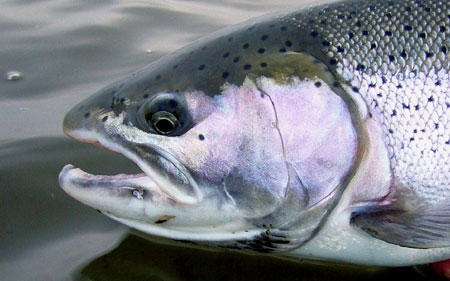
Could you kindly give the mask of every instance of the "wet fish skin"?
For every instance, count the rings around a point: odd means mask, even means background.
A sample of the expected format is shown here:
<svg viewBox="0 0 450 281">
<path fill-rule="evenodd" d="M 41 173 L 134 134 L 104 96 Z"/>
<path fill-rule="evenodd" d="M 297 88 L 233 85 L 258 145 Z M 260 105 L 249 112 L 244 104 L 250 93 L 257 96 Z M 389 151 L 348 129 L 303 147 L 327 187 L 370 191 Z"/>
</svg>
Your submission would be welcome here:
<svg viewBox="0 0 450 281">
<path fill-rule="evenodd" d="M 353 166 L 351 170 L 343 169 L 337 178 L 340 184 L 327 188 L 305 189 L 304 174 L 300 174 L 297 182 L 293 181 L 298 170 L 287 165 L 289 183 L 301 188 L 286 188 L 296 191 L 280 200 L 279 192 L 269 188 L 252 190 L 250 184 L 238 192 L 213 195 L 234 198 L 240 207 L 247 205 L 246 215 L 268 211 L 267 216 L 253 218 L 245 222 L 263 231 L 249 240 L 215 241 L 219 245 L 265 251 L 290 251 L 296 255 L 378 264 L 410 264 L 437 260 L 449 257 L 450 237 L 446 231 L 450 224 L 448 216 L 433 216 L 433 214 L 447 214 L 450 208 L 449 161 L 450 142 L 448 110 L 450 106 L 449 83 L 449 19 L 450 4 L 444 1 L 344 1 L 258 19 L 219 31 L 159 60 L 133 75 L 113 84 L 73 109 L 65 118 L 64 126 L 67 133 L 84 141 L 107 143 L 120 153 L 122 147 L 148 162 L 161 162 L 157 169 L 172 175 L 176 182 L 187 182 L 184 191 L 187 198 L 195 197 L 195 188 L 189 189 L 201 178 L 181 168 L 187 161 L 175 160 L 169 162 L 147 152 L 156 151 L 167 142 L 162 138 L 148 146 L 142 144 L 147 136 L 152 137 L 156 131 L 146 126 L 143 116 L 154 98 L 166 93 L 184 109 L 188 106 L 213 110 L 203 115 L 192 110 L 179 120 L 183 125 L 174 137 L 182 137 L 194 131 L 197 124 L 217 109 L 209 100 L 220 100 L 228 86 L 248 86 L 235 89 L 236 96 L 249 89 L 271 98 L 274 111 L 281 114 L 282 99 L 278 99 L 272 84 L 293 87 L 289 77 L 297 77 L 301 81 L 313 81 L 319 93 L 330 90 L 345 103 L 358 141 L 357 151 L 347 150 Z M 398 254 L 397 258 L 383 259 L 384 247 Z M 307 201 L 314 195 L 322 201 L 309 210 Z M 362 182 L 359 175 L 372 172 L 372 178 Z M 256 201 L 247 196 L 254 192 L 264 194 Z M 322 252 L 321 245 L 333 249 L 346 249 L 341 251 Z M 285 144 L 287 131 L 280 130 L 281 143 Z M 363 164 L 373 160 L 384 169 Z M 136 227 L 125 219 L 112 216 L 120 221 Z M 392 243 L 387 246 L 374 238 Z M 367 256 L 357 250 L 366 248 Z M 232 186 L 237 182 L 223 180 Z M 401 261 L 406 255 L 414 258 Z M 270 83 L 260 77 L 271 78 Z M 272 107 L 266 102 L 267 112 Z M 397 231 L 403 227 L 410 231 Z M 114 132 L 112 121 L 118 129 Z M 245 182 L 245 177 L 235 177 Z M 422 249 L 406 249 L 397 246 Z M 197 96 L 193 92 L 204 93 Z"/>
</svg>

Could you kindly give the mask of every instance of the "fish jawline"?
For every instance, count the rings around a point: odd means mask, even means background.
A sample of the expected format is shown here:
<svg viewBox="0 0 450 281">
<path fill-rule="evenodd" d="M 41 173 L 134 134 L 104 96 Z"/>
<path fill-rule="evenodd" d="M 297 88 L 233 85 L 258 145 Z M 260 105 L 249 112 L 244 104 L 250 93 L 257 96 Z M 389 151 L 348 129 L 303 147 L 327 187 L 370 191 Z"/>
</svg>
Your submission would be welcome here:
<svg viewBox="0 0 450 281">
<path fill-rule="evenodd" d="M 90 143 L 113 152 L 118 153 L 123 155 L 135 163 L 143 172 L 151 183 L 153 183 L 152 187 L 155 187 L 150 191 L 155 191 L 168 198 L 176 202 L 186 204 L 196 204 L 200 202 L 202 198 L 201 196 L 197 197 L 188 196 L 181 193 L 178 188 L 168 184 L 160 183 L 154 178 L 157 172 L 154 172 L 152 168 L 141 160 L 140 157 L 125 148 L 124 147 L 111 142 L 106 139 L 99 134 L 88 130 L 78 130 L 76 131 L 65 131 L 66 134 L 79 141 Z M 70 166 L 66 165 L 60 173 L 60 185 L 64 188 L 64 179 L 65 173 L 63 173 L 65 168 Z M 168 188 L 167 186 L 172 186 L 172 188 Z"/>
</svg>

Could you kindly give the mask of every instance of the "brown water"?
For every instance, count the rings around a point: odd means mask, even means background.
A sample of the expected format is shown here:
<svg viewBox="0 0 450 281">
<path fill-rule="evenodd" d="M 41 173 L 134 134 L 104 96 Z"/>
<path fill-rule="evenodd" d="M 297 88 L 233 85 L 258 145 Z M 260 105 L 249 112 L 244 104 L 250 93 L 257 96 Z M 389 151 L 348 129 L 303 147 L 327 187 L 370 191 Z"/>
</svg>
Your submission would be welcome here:
<svg viewBox="0 0 450 281">
<path fill-rule="evenodd" d="M 255 16 L 300 4 L 301 1 L 200 0 L 184 1 L 177 0 L 128 2 L 108 0 L 85 1 L 41 1 L 11 0 L 0 2 L 0 273 L 0 280 L 342 280 L 387 280 L 391 279 L 420 280 L 436 279 L 427 266 L 391 269 L 305 262 L 290 262 L 265 256 L 251 255 L 230 251 L 216 251 L 186 247 L 168 240 L 140 238 L 122 226 L 67 196 L 58 186 L 57 175 L 64 164 L 71 163 L 93 173 L 128 173 L 139 172 L 134 164 L 120 156 L 69 140 L 62 135 L 61 124 L 64 115 L 73 105 L 107 84 L 210 32 Z M 18 80 L 9 81 L 6 74 L 11 71 L 18 71 L 22 75 Z"/>
</svg>

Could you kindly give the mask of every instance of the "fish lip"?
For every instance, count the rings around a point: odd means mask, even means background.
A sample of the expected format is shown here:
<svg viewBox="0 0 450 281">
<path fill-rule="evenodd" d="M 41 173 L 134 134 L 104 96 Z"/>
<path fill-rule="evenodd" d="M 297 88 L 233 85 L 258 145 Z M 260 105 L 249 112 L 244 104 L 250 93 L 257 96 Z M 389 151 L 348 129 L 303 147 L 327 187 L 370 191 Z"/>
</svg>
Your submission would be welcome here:
<svg viewBox="0 0 450 281">
<path fill-rule="evenodd" d="M 171 189 L 170 188 L 166 188 L 160 184 L 152 176 L 152 168 L 141 161 L 140 157 L 136 155 L 122 145 L 115 144 L 107 140 L 99 133 L 88 130 L 70 130 L 64 127 L 64 133 L 70 137 L 81 142 L 85 142 L 93 144 L 98 147 L 123 155 L 135 163 L 143 172 L 148 180 L 152 182 L 158 193 L 178 203 L 191 204 L 198 204 L 203 198 L 202 193 L 201 193 L 197 184 L 188 171 L 182 171 L 180 167 L 181 163 L 173 163 L 177 162 L 176 158 L 166 151 L 160 148 L 156 148 L 164 159 L 168 161 L 185 176 L 186 176 L 194 190 L 195 197 L 182 195 L 178 192 L 176 187 Z M 67 193 L 67 188 L 63 187 L 64 181 L 68 174 L 68 171 L 73 170 L 74 166 L 68 163 L 60 172 L 60 184 Z M 80 171 L 88 175 L 95 176 L 85 172 L 80 169 Z M 105 176 L 108 177 L 116 177 L 114 176 Z"/>
<path fill-rule="evenodd" d="M 156 185 L 145 173 L 133 174 L 104 175 L 93 175 L 73 166 L 72 164 L 66 164 L 58 175 L 59 182 L 61 186 L 66 192 L 70 193 L 70 186 L 76 186 L 82 188 L 95 188 L 97 187 L 113 189 L 120 189 L 137 190 L 142 193 L 144 189 L 154 192 L 155 191 L 159 191 Z"/>
</svg>

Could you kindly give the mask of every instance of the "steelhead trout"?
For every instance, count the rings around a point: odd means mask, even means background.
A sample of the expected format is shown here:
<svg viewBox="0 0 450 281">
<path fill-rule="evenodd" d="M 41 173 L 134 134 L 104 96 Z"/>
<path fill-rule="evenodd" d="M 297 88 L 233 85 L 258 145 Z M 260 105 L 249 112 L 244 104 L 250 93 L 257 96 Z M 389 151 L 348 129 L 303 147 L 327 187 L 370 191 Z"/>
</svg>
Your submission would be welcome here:
<svg viewBox="0 0 450 281">
<path fill-rule="evenodd" d="M 120 222 L 149 234 L 223 247 L 252 250 L 277 255 L 375 265 L 399 266 L 434 262 L 450 258 L 450 93 L 449 87 L 450 7 L 449 1 L 359 0 L 333 3 L 262 17 L 218 31 L 191 44 L 106 87 L 71 110 L 64 119 L 64 132 L 77 140 L 94 143 L 126 156 L 140 167 L 142 174 L 113 176 L 91 175 L 70 165 L 65 166 L 59 176 L 60 185 L 69 195 Z"/>
</svg>

